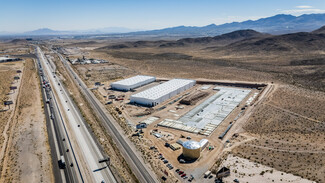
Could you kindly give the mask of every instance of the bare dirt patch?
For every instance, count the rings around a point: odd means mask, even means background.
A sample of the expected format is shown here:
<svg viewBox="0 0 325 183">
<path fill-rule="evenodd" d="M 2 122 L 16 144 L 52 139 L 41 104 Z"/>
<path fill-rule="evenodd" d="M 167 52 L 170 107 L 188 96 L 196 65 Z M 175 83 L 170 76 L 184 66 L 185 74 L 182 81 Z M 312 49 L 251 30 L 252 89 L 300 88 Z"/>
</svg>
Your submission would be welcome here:
<svg viewBox="0 0 325 183">
<path fill-rule="evenodd" d="M 325 122 L 323 121 L 323 114 L 320 110 L 324 111 L 323 101 L 324 99 L 324 94 L 290 86 L 281 86 L 273 94 L 270 100 L 257 107 L 257 111 L 253 114 L 244 128 L 248 132 L 250 132 L 259 136 L 257 139 L 244 143 L 233 150 L 234 154 L 274 168 L 283 171 L 308 179 L 320 182 L 324 182 L 325 172 L 324 146 L 325 136 Z"/>
<path fill-rule="evenodd" d="M 314 181 L 310 181 L 294 175 L 285 173 L 277 170 L 273 168 L 262 165 L 239 157 L 234 156 L 230 154 L 221 164 L 222 165 L 218 168 L 225 167 L 229 167 L 231 172 L 230 176 L 223 179 L 224 182 L 233 182 L 234 179 L 238 179 L 241 182 L 259 182 L 268 183 L 277 182 L 290 183 L 288 182 L 295 183 L 311 183 Z"/>
<path fill-rule="evenodd" d="M 32 182 L 53 182 L 51 159 L 47 137 L 45 119 L 43 112 L 41 100 L 40 87 L 36 68 L 33 60 L 27 59 L 25 63 L 24 76 L 23 74 L 21 88 L 18 97 L 18 101 L 14 116 L 11 123 L 8 133 L 9 137 L 8 144 L 5 153 L 1 175 L 1 182 L 24 182 L 28 179 Z"/>
</svg>

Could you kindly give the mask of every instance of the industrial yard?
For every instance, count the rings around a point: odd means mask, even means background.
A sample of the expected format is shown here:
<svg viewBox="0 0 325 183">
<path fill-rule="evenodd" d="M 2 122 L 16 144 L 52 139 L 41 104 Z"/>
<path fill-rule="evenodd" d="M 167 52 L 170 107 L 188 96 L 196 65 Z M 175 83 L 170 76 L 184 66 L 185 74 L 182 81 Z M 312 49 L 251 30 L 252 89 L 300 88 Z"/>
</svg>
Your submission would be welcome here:
<svg viewBox="0 0 325 183">
<path fill-rule="evenodd" d="M 130 77 L 109 82 L 102 82 L 94 86 L 93 90 L 100 95 L 103 103 L 107 106 L 111 106 L 117 111 L 119 115 L 126 119 L 127 124 L 131 130 L 131 138 L 144 138 L 150 141 L 154 145 L 150 147 L 148 151 L 155 151 L 159 152 L 156 158 L 165 159 L 169 161 L 167 168 L 171 170 L 178 168 L 184 170 L 196 180 L 201 180 L 202 176 L 215 162 L 210 159 L 217 159 L 223 145 L 223 138 L 235 123 L 244 116 L 246 109 L 254 108 L 254 103 L 259 97 L 267 85 L 266 84 L 246 83 L 223 83 L 219 81 L 176 79 L 157 78 L 153 76 L 138 76 Z"/>
<path fill-rule="evenodd" d="M 103 46 L 103 42 L 97 42 L 78 47 L 80 54 L 99 59 L 109 60 L 109 63 L 93 64 L 81 64 L 71 65 L 78 74 L 117 122 L 126 135 L 141 154 L 145 162 L 149 164 L 160 180 L 171 182 L 181 181 L 208 182 L 214 182 L 223 167 L 222 161 L 230 154 L 236 157 L 251 160 L 258 166 L 266 166 L 274 169 L 285 175 L 283 180 L 300 180 L 304 179 L 317 180 L 318 175 L 322 174 L 322 170 L 313 168 L 311 163 L 308 169 L 314 169 L 311 173 L 296 169 L 290 162 L 297 159 L 297 165 L 307 164 L 319 156 L 319 151 L 309 157 L 303 156 L 305 144 L 310 141 L 310 137 L 305 134 L 302 141 L 298 141 L 288 147 L 292 153 L 280 153 L 275 150 L 279 147 L 275 141 L 284 139 L 289 140 L 296 133 L 291 126 L 307 129 L 306 124 L 301 124 L 301 119 L 320 121 L 324 118 L 319 110 L 324 108 L 320 103 L 324 98 L 321 92 L 316 95 L 308 94 L 310 90 L 286 84 L 282 77 L 275 76 L 270 72 L 262 71 L 259 64 L 255 64 L 255 71 L 234 67 L 227 67 L 218 62 L 214 63 L 210 57 L 219 56 L 203 50 L 194 53 L 183 48 L 156 48 L 152 47 L 111 50 L 107 51 L 95 47 Z M 164 84 L 175 79 L 196 81 L 194 85 L 179 91 L 181 85 L 164 94 Z M 234 172 L 236 168 L 230 167 L 230 178 L 223 179 L 228 181 L 235 177 L 241 182 L 247 180 L 259 180 L 271 181 L 276 174 L 268 175 L 269 179 L 262 178 L 252 170 L 248 170 L 255 179 L 249 179 Z M 261 56 L 250 57 L 246 55 L 242 58 L 235 55 L 228 56 L 220 56 L 230 63 L 243 64 L 247 64 L 245 59 L 259 60 Z M 139 76 L 149 76 L 148 81 L 144 80 L 136 84 L 132 83 L 132 78 Z M 183 142 L 193 141 L 193 149 L 188 148 L 190 153 L 184 152 Z M 263 59 L 269 60 L 271 64 L 277 64 L 272 58 L 278 58 L 278 62 L 282 62 L 282 57 L 271 56 Z M 193 56 L 194 60 L 176 57 L 182 52 Z M 284 126 L 279 125 L 276 116 L 281 114 L 281 120 L 288 119 Z M 268 149 L 272 151 L 267 159 L 262 157 Z M 207 145 L 201 148 L 200 141 L 207 140 Z M 304 106 L 304 103 L 316 113 L 298 106 Z M 290 103 L 294 102 L 298 105 L 287 105 L 283 101 Z M 275 123 L 275 132 L 269 133 Z M 152 52 L 157 53 L 150 56 L 145 52 Z M 295 151 L 294 146 L 304 146 Z M 290 133 L 276 132 L 282 129 Z M 319 108 L 313 107 L 312 103 L 318 104 Z M 280 152 L 288 149 L 281 146 Z M 126 82 L 124 87 L 116 85 Z M 297 58 L 288 55 L 288 59 Z M 174 51 L 176 55 L 167 53 Z M 266 130 L 261 124 L 268 126 Z M 300 158 L 294 158 L 298 153 Z M 193 68 L 199 69 L 195 73 Z M 283 98 L 279 92 L 284 93 Z M 196 62 L 201 62 L 198 67 Z M 181 65 L 185 61 L 187 65 Z M 302 102 L 310 100 L 314 102 Z M 95 46 L 90 49 L 89 45 Z M 163 57 L 158 56 L 165 53 Z M 160 63 L 156 61 L 162 59 Z M 299 123 L 295 124 L 296 119 Z M 301 96 L 310 96 L 305 98 Z M 266 141 L 269 138 L 273 140 Z"/>
</svg>

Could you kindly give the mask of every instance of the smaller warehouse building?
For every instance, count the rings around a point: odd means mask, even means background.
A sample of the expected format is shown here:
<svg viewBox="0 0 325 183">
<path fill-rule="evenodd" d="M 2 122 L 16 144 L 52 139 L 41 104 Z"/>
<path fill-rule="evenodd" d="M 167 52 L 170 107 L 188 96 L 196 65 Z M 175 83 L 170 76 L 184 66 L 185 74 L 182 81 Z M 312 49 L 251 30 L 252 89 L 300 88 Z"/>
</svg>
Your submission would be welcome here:
<svg viewBox="0 0 325 183">
<path fill-rule="evenodd" d="M 200 145 L 202 151 L 208 144 L 208 140 L 206 139 L 202 139 L 202 141 L 201 139 L 199 143 Z"/>
<path fill-rule="evenodd" d="M 139 93 L 135 94 L 130 97 L 130 102 L 132 103 L 136 103 L 141 105 L 150 106 L 155 106 L 182 92 L 194 86 L 196 82 L 195 80 L 183 79 L 173 79 L 164 83 L 148 89 Z"/>
<path fill-rule="evenodd" d="M 177 143 L 172 143 L 174 144 L 170 144 L 170 148 L 175 151 L 176 150 L 180 149 L 182 146 L 181 145 Z"/>
<path fill-rule="evenodd" d="M 0 64 L 2 62 L 6 62 L 19 61 L 22 59 L 18 58 L 14 58 L 4 57 L 0 57 Z"/>
<path fill-rule="evenodd" d="M 134 89 L 141 86 L 148 84 L 155 81 L 156 79 L 155 77 L 151 76 L 138 75 L 136 76 L 122 80 L 115 82 L 111 83 L 111 88 L 117 90 L 126 91 L 130 91 L 128 90 Z"/>
</svg>

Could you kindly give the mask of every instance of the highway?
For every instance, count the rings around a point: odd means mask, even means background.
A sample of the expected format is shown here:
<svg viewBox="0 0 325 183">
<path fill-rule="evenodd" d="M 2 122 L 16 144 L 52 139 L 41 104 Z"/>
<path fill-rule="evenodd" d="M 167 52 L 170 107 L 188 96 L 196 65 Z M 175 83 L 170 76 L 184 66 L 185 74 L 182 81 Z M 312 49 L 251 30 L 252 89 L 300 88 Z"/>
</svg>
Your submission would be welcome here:
<svg viewBox="0 0 325 183">
<path fill-rule="evenodd" d="M 68 70 L 70 74 L 75 80 L 76 83 L 80 88 L 84 95 L 87 100 L 91 105 L 106 129 L 113 139 L 119 148 L 126 161 L 129 165 L 133 172 L 139 180 L 140 182 L 144 182 L 151 183 L 158 182 L 156 175 L 149 169 L 142 159 L 140 153 L 136 149 L 134 145 L 127 137 L 123 135 L 123 131 L 119 128 L 119 125 L 111 115 L 105 112 L 106 110 L 105 108 L 98 100 L 94 95 L 87 87 L 79 77 L 73 70 L 70 66 L 68 62 L 63 58 L 61 54 L 57 53 L 63 63 Z"/>
<path fill-rule="evenodd" d="M 43 67 L 44 74 L 51 86 L 51 91 L 53 95 L 51 104 L 54 103 L 56 107 L 56 111 L 61 123 L 58 123 L 61 127 L 58 134 L 66 134 L 68 143 L 70 146 L 70 150 L 68 154 L 72 154 L 72 159 L 67 156 L 67 159 L 74 162 L 73 166 L 77 176 L 66 174 L 66 179 L 72 182 L 87 182 L 106 183 L 110 182 L 114 183 L 116 182 L 115 178 L 110 170 L 107 162 L 99 163 L 98 161 L 104 157 L 98 146 L 85 125 L 85 122 L 80 113 L 72 101 L 69 95 L 63 86 L 60 80 L 56 77 L 55 72 L 48 62 L 40 48 L 37 46 L 37 51 L 40 63 Z M 76 178 L 70 180 L 71 176 Z"/>
<path fill-rule="evenodd" d="M 66 133 L 62 133 L 61 131 L 64 131 L 62 127 L 62 117 L 58 110 L 57 102 L 53 93 L 50 87 L 43 84 L 49 81 L 43 72 L 43 67 L 40 61 L 38 56 L 37 62 L 39 73 L 42 91 L 42 96 L 44 104 L 44 108 L 46 119 L 47 127 L 49 142 L 51 148 L 52 160 L 52 164 L 55 182 L 79 182 L 81 178 L 77 178 L 78 174 L 74 167 L 69 166 L 71 163 L 76 164 L 75 160 L 72 156 L 71 153 L 67 153 L 66 149 L 67 150 L 71 144 L 66 144 L 62 139 L 69 139 Z M 65 162 L 67 166 L 63 170 L 59 166 L 59 160 L 61 160 L 61 156 L 64 156 Z"/>
</svg>

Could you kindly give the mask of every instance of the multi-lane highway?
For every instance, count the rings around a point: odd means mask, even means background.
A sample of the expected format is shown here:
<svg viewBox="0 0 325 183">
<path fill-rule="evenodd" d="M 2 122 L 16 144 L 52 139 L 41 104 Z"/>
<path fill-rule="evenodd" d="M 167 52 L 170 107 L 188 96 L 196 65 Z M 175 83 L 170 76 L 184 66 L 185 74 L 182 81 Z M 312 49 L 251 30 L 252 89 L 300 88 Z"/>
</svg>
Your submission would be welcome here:
<svg viewBox="0 0 325 183">
<path fill-rule="evenodd" d="M 125 135 L 124 137 L 122 130 L 117 128 L 119 125 L 111 115 L 105 112 L 106 111 L 104 107 L 97 99 L 94 95 L 87 87 L 79 77 L 73 70 L 70 66 L 68 62 L 63 58 L 61 54 L 57 53 L 63 63 L 68 70 L 70 74 L 75 80 L 76 83 L 80 88 L 88 102 L 90 103 L 96 113 L 103 123 L 104 126 L 109 133 L 111 135 L 121 151 L 122 154 L 134 173 L 136 175 L 140 182 L 144 182 L 151 183 L 158 182 L 156 175 L 151 171 L 143 161 L 139 152 L 136 151 L 135 147 Z"/>
<path fill-rule="evenodd" d="M 116 182 L 116 181 L 108 166 L 107 162 L 99 163 L 99 160 L 105 158 L 89 132 L 85 124 L 85 122 L 80 113 L 70 98 L 70 96 L 62 85 L 61 81 L 56 77 L 55 72 L 48 62 L 40 48 L 36 47 L 40 63 L 43 67 L 44 74 L 51 87 L 51 92 L 53 93 L 52 102 L 56 107 L 56 113 L 59 118 L 58 121 L 62 128 L 56 128 L 60 131 L 55 134 L 66 134 L 69 147 L 61 148 L 60 156 L 63 148 L 67 152 L 62 154 L 72 154 L 72 156 L 66 156 L 66 162 L 68 159 L 69 163 L 67 166 L 74 167 L 74 173 L 72 172 L 66 171 L 65 176 L 68 182 L 96 182 L 100 183 L 105 182 Z M 66 150 L 70 147 L 70 151 Z M 70 180 L 71 177 L 74 178 Z"/>
<path fill-rule="evenodd" d="M 73 155 L 73 153 L 68 153 L 69 149 L 73 150 L 70 143 L 69 136 L 64 132 L 63 127 L 64 124 L 62 120 L 62 116 L 58 109 L 57 101 L 49 84 L 48 83 L 48 78 L 44 74 L 43 68 L 42 64 L 39 59 L 37 63 L 39 72 L 42 91 L 42 96 L 44 104 L 44 109 L 46 117 L 48 134 L 49 138 L 49 142 L 51 147 L 52 160 L 53 164 L 53 170 L 54 174 L 55 182 L 77 182 L 82 181 L 82 177 L 79 170 L 75 168 L 77 166 L 68 166 L 70 165 L 77 164 Z M 59 160 L 62 166 L 62 156 L 64 159 L 64 165 L 69 165 L 64 168 L 59 166 Z"/>
</svg>

